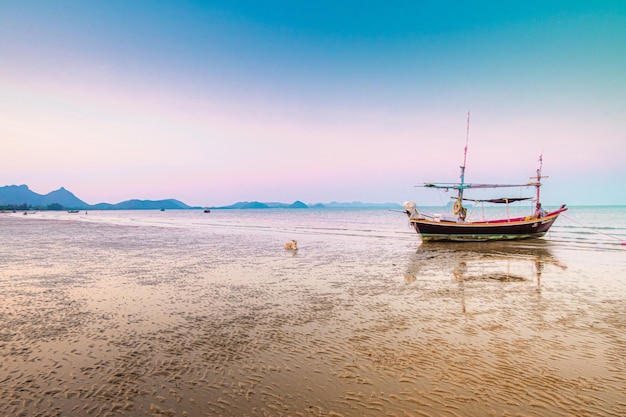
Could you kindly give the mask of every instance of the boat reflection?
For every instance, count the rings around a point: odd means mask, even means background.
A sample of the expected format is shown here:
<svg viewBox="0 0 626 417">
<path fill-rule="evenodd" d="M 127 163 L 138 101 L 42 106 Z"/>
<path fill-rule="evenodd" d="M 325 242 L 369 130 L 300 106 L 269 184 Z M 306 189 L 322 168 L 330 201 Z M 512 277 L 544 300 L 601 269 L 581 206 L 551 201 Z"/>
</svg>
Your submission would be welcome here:
<svg viewBox="0 0 626 417">
<path fill-rule="evenodd" d="M 414 255 L 405 274 L 405 282 L 410 283 L 419 280 L 425 281 L 449 277 L 453 277 L 458 284 L 458 294 L 463 313 L 467 313 L 466 294 L 470 283 L 476 283 L 481 285 L 471 285 L 473 298 L 485 300 L 484 296 L 477 295 L 476 291 L 483 292 L 489 292 L 493 289 L 484 285 L 490 282 L 510 283 L 515 282 L 530 282 L 537 281 L 536 292 L 541 294 L 541 280 L 544 269 L 548 266 L 553 266 L 562 270 L 568 269 L 566 265 L 560 262 L 552 252 L 547 241 L 538 241 L 515 242 L 453 243 L 432 243 L 422 244 Z"/>
<path fill-rule="evenodd" d="M 552 252 L 548 241 L 541 240 L 505 242 L 461 243 L 427 243 L 420 246 L 412 259 L 405 275 L 405 280 L 410 283 L 421 277 L 426 278 L 430 276 L 451 275 L 456 281 L 487 281 L 516 282 L 536 280 L 539 286 L 542 274 L 546 265 L 552 265 L 564 270 L 568 267 L 560 262 Z"/>
</svg>

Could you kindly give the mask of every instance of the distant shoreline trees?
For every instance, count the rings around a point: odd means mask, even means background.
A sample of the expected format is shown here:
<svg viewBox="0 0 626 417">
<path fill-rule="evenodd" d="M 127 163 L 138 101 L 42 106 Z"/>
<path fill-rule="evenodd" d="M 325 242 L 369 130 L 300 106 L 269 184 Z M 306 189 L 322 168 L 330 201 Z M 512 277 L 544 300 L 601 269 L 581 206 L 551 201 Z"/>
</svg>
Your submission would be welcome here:
<svg viewBox="0 0 626 417">
<path fill-rule="evenodd" d="M 62 211 L 67 209 L 62 205 L 57 203 L 53 203 L 45 206 L 34 206 L 24 203 L 20 205 L 0 205 L 0 211 L 31 211 L 35 210 L 40 211 Z"/>
</svg>

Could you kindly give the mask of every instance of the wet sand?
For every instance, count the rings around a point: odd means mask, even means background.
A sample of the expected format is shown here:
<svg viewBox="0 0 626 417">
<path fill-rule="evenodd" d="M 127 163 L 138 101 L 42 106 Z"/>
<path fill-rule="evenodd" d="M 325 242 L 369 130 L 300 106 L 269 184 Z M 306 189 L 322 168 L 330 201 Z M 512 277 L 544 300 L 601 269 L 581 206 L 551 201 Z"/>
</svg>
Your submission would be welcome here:
<svg viewBox="0 0 626 417">
<path fill-rule="evenodd" d="M 15 416 L 428 416 L 626 416 L 626 286 L 625 251 L 570 250 L 544 241 L 483 247 L 438 245 L 420 246 L 417 239 L 316 234 L 292 235 L 280 231 L 238 232 L 167 227 L 126 226 L 58 220 L 27 220 L 3 214 L 0 218 L 0 354 L 0 414 Z M 299 252 L 285 251 L 284 242 L 297 238 Z"/>
</svg>

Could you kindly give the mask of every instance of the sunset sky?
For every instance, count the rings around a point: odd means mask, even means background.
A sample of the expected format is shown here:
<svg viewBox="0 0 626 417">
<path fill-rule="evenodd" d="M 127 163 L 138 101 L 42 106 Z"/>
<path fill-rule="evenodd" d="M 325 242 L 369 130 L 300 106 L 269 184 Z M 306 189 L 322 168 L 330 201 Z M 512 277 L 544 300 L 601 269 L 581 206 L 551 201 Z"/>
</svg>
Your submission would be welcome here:
<svg viewBox="0 0 626 417">
<path fill-rule="evenodd" d="M 89 204 L 129 200 L 175 198 L 191 205 L 224 205 L 240 201 L 323 202 L 342 201 L 438 203 L 413 185 L 426 181 L 457 181 L 463 157 L 468 110 L 471 114 L 466 180 L 470 182 L 525 182 L 536 171 L 538 155 L 543 154 L 546 204 L 626 204 L 626 2 L 622 1 L 316 1 L 0 1 L 0 185 L 25 184 L 42 195 L 64 186 Z"/>
</svg>

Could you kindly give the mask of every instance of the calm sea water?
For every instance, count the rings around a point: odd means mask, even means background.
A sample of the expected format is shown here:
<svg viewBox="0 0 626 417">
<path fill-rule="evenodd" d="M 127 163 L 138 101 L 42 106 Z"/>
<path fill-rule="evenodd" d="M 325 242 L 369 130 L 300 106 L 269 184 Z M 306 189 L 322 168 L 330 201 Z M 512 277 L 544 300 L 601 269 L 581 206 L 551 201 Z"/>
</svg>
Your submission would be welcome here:
<svg viewBox="0 0 626 417">
<path fill-rule="evenodd" d="M 299 210 L 123 211 L 55 212 L 0 214 L 0 415 L 183 415 L 192 416 L 221 415 L 382 416 L 405 415 L 626 415 L 626 244 L 626 207 L 574 207 L 559 218 L 545 239 L 487 244 L 422 244 L 402 213 L 386 210 Z M 298 252 L 284 250 L 285 241 L 297 239 Z"/>
<path fill-rule="evenodd" d="M 202 230 L 254 233 L 341 236 L 357 236 L 377 238 L 409 239 L 415 243 L 415 232 L 411 229 L 404 226 L 405 215 L 396 210 L 372 209 L 253 209 L 249 210 L 213 210 L 212 214 L 193 210 L 147 211 L 94 211 L 71 214 L 63 212 L 37 212 L 37 218 L 52 219 L 66 221 L 78 221 L 122 225 L 172 227 Z M 568 249 L 593 247 L 609 249 L 626 241 L 626 206 L 572 207 L 561 215 L 547 236 L 548 241 L 562 244 Z M 488 208 L 483 210 L 478 207 L 470 212 L 474 219 L 505 216 L 529 215 L 528 208 L 513 208 L 507 213 L 506 209 Z M 424 210 L 434 213 L 438 208 L 426 207 Z M 546 207 L 547 211 L 557 207 Z"/>
</svg>

